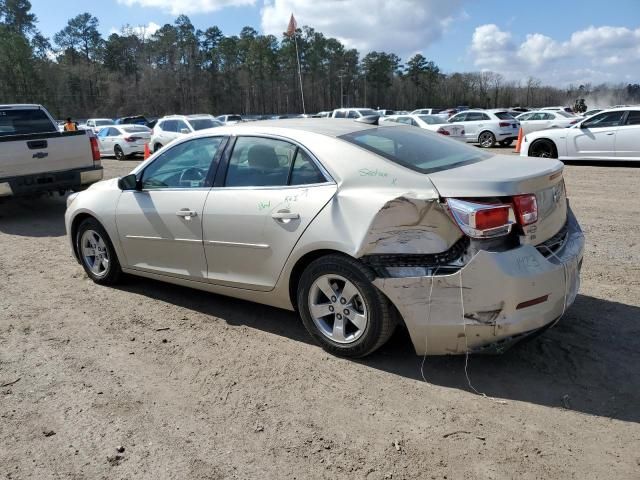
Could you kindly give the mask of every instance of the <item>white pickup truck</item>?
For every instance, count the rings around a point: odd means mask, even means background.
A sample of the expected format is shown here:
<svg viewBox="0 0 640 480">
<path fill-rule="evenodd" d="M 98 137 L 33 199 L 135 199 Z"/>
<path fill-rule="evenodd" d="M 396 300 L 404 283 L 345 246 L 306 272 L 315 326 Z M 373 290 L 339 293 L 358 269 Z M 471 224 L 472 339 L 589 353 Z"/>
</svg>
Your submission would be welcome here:
<svg viewBox="0 0 640 480">
<path fill-rule="evenodd" d="M 39 105 L 15 104 L 13 105 L 0 105 L 0 199 L 4 197 L 34 194 L 44 192 L 58 192 L 62 194 L 70 190 L 76 191 L 81 190 L 102 179 L 103 173 L 97 139 L 91 130 L 81 130 L 70 132 L 59 132 L 57 124 L 45 108 Z"/>
</svg>

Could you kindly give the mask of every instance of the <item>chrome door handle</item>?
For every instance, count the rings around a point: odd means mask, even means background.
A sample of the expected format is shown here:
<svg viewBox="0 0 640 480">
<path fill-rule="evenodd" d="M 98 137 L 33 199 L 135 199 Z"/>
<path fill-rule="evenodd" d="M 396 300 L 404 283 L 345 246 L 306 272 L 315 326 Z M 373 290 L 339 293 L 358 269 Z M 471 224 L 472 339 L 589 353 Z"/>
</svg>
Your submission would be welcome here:
<svg viewBox="0 0 640 480">
<path fill-rule="evenodd" d="M 197 212 L 192 210 L 186 209 L 182 209 L 178 211 L 177 210 L 176 215 L 180 217 L 183 217 L 188 220 L 192 217 L 193 217 L 197 216 Z"/>
<path fill-rule="evenodd" d="M 610 132 L 605 135 L 613 135 L 616 133 L 614 132 Z"/>
<path fill-rule="evenodd" d="M 282 211 L 275 212 L 271 215 L 273 219 L 280 220 L 292 220 L 299 219 L 300 217 L 299 213 L 294 213 L 287 210 L 280 210 Z"/>
</svg>

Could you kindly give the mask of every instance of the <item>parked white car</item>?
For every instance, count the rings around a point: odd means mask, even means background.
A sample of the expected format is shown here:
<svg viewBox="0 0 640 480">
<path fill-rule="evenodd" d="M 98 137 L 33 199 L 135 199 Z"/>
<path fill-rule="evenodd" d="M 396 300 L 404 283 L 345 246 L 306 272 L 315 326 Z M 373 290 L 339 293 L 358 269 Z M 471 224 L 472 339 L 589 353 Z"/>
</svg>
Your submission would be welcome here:
<svg viewBox="0 0 640 480">
<path fill-rule="evenodd" d="M 341 118 L 356 119 L 368 116 L 381 115 L 376 111 L 369 108 L 342 108 L 333 110 L 330 118 Z"/>
<path fill-rule="evenodd" d="M 554 111 L 563 111 L 570 114 L 574 114 L 574 113 L 571 107 L 556 106 L 553 106 L 549 107 L 544 107 L 539 110 L 541 110 L 547 111 L 545 110 Z"/>
<path fill-rule="evenodd" d="M 582 119 L 563 111 L 544 111 L 539 111 L 527 112 L 515 117 L 520 123 L 524 134 L 530 133 L 535 131 L 553 128 L 567 128 L 579 122 Z"/>
<path fill-rule="evenodd" d="M 449 123 L 456 123 L 464 125 L 466 141 L 472 143 L 479 143 L 482 148 L 493 147 L 497 141 L 503 146 L 509 146 L 513 141 L 517 139 L 520 126 L 520 122 L 505 110 L 501 109 L 496 109 L 492 110 L 467 110 L 452 116 L 448 120 Z"/>
<path fill-rule="evenodd" d="M 137 154 L 144 154 L 144 145 L 150 141 L 151 131 L 148 127 L 140 125 L 114 125 L 114 126 L 102 128 L 97 136 L 99 146 L 100 154 L 106 156 L 115 156 L 117 160 L 122 160 Z"/>
<path fill-rule="evenodd" d="M 540 131 L 525 135 L 521 148 L 521 156 L 556 158 L 562 160 L 640 160 L 640 107 L 627 107 L 607 110 L 586 119 L 568 129 L 555 129 Z"/>
<path fill-rule="evenodd" d="M 397 114 L 396 113 L 396 111 L 388 109 L 380 109 L 375 111 L 379 116 L 385 117 Z"/>
<path fill-rule="evenodd" d="M 421 109 L 417 109 L 411 112 L 412 115 L 442 115 L 445 119 L 448 118 L 448 114 L 445 111 L 445 109 L 439 108 L 423 108 Z"/>
<path fill-rule="evenodd" d="M 85 124 L 85 128 L 92 130 L 97 135 L 101 129 L 105 127 L 115 125 L 115 121 L 113 119 L 103 118 L 93 118 L 87 120 Z"/>
<path fill-rule="evenodd" d="M 411 125 L 438 133 L 460 141 L 466 141 L 464 125 L 458 124 L 452 124 L 447 122 L 447 120 L 437 115 L 394 115 L 381 119 L 381 123 L 393 123 Z"/>
<path fill-rule="evenodd" d="M 157 151 L 161 148 L 177 138 L 195 131 L 218 127 L 224 124 L 211 115 L 203 114 L 205 115 L 176 115 L 166 116 L 160 119 L 154 127 L 151 133 L 150 145 L 153 152 Z"/>
<path fill-rule="evenodd" d="M 243 118 L 239 115 L 235 114 L 224 114 L 226 115 L 221 115 L 217 117 L 215 117 L 216 120 L 220 122 L 224 125 L 231 125 L 243 122 Z"/>
</svg>

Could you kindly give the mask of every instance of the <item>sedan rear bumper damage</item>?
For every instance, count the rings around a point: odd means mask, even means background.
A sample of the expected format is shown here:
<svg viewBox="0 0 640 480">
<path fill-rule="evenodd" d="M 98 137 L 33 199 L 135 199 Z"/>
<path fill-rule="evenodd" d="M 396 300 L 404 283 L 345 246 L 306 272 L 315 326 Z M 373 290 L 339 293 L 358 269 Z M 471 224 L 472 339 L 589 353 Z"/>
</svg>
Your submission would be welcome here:
<svg viewBox="0 0 640 480">
<path fill-rule="evenodd" d="M 480 251 L 462 268 L 455 273 L 447 275 L 377 278 L 373 282 L 394 304 L 401 314 L 409 332 L 417 354 L 437 355 L 499 352 L 528 335 L 554 324 L 575 300 L 579 286 L 579 275 L 584 247 L 584 236 L 573 214 L 569 208 L 566 235 L 564 243 L 545 253 L 531 245 L 525 245 L 503 252 Z"/>
</svg>

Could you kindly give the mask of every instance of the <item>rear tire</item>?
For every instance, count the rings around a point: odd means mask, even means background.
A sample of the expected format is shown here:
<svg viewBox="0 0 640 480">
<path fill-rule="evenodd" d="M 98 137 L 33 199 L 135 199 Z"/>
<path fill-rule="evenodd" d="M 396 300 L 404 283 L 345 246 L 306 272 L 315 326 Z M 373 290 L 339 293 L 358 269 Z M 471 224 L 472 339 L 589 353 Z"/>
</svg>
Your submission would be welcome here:
<svg viewBox="0 0 640 480">
<path fill-rule="evenodd" d="M 532 157 L 551 158 L 558 158 L 557 148 L 553 142 L 547 139 L 540 139 L 533 142 L 529 148 L 528 155 Z"/>
<path fill-rule="evenodd" d="M 100 223 L 95 218 L 88 218 L 79 225 L 76 233 L 75 242 L 76 248 L 80 262 L 88 276 L 96 283 L 102 285 L 114 285 L 118 282 L 122 274 L 121 268 L 114 248 L 107 233 Z"/>
<path fill-rule="evenodd" d="M 303 324 L 311 336 L 328 352 L 335 355 L 354 358 L 364 357 L 382 346 L 391 336 L 397 324 L 397 313 L 390 301 L 371 283 L 375 276 L 373 272 L 352 258 L 341 255 L 327 255 L 312 262 L 304 271 L 299 282 L 297 294 L 297 303 Z"/>
<path fill-rule="evenodd" d="M 478 138 L 478 142 L 482 148 L 490 148 L 495 146 L 496 141 L 495 136 L 492 132 L 488 131 L 484 131 L 482 132 L 481 132 Z"/>
<path fill-rule="evenodd" d="M 114 147 L 114 151 L 116 159 L 120 161 L 125 159 L 125 155 L 122 149 L 119 145 L 117 145 Z"/>
<path fill-rule="evenodd" d="M 154 146 L 154 153 L 159 151 L 161 149 L 163 145 L 159 143 L 156 143 Z"/>
</svg>

